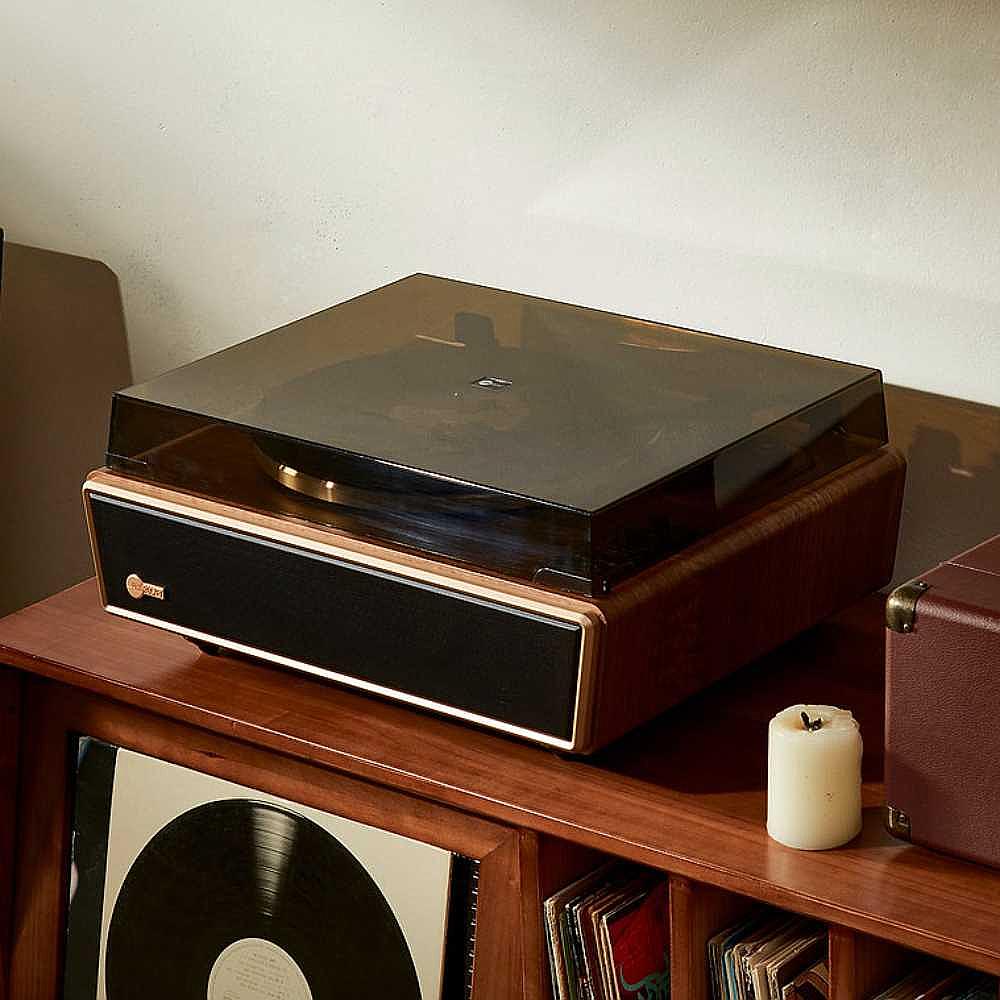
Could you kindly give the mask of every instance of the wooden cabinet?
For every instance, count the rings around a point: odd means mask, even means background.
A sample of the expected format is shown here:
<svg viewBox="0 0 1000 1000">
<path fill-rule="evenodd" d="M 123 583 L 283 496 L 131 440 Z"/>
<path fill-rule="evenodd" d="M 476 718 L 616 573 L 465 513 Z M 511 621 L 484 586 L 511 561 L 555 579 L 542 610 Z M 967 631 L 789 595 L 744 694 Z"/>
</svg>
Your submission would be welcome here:
<svg viewBox="0 0 1000 1000">
<path fill-rule="evenodd" d="M 867 600 L 591 758 L 571 758 L 346 691 L 326 683 L 253 662 L 206 656 L 181 638 L 103 614 L 89 581 L 0 622 L 0 691 L 4 726 L 0 734 L 0 922 L 9 995 L 17 1000 L 54 997 L 60 971 L 67 819 L 66 734 L 83 732 L 209 773 L 422 839 L 483 860 L 474 999 L 548 996 L 548 973 L 540 913 L 542 898 L 611 855 L 670 873 L 672 996 L 700 1000 L 708 995 L 704 943 L 757 899 L 828 923 L 831 988 L 835 1000 L 870 997 L 923 951 L 993 974 L 1000 974 L 1000 873 L 893 841 L 881 828 L 882 662 L 881 600 Z M 767 839 L 763 824 L 767 718 L 800 699 L 852 707 L 865 738 L 865 832 L 844 849 L 813 854 L 792 851 Z"/>
<path fill-rule="evenodd" d="M 537 908 L 525 905 L 525 885 L 534 893 L 538 878 L 538 836 L 386 788 L 140 710 L 58 683 L 29 677 L 20 690 L 22 732 L 34 735 L 22 745 L 21 781 L 14 860 L 15 880 L 10 996 L 47 998 L 58 994 L 62 962 L 59 946 L 64 934 L 70 791 L 66 752 L 74 736 L 82 734 L 328 812 L 435 845 L 479 862 L 476 955 L 483 972 L 474 995 L 497 1000 L 521 994 L 527 967 L 524 942 L 531 941 L 533 961 L 539 932 Z"/>
</svg>

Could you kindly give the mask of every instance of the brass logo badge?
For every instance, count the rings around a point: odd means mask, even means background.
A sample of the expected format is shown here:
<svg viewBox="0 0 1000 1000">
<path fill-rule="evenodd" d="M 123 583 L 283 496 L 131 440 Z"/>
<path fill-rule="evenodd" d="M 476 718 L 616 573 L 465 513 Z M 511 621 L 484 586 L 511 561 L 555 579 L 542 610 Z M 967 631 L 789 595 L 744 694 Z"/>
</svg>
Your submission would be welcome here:
<svg viewBox="0 0 1000 1000">
<path fill-rule="evenodd" d="M 148 597 L 160 600 L 164 600 L 165 594 L 165 589 L 162 585 L 157 585 L 145 582 L 135 573 L 131 573 L 127 577 L 125 581 L 126 590 L 131 598 L 138 600 L 144 597 Z"/>
</svg>

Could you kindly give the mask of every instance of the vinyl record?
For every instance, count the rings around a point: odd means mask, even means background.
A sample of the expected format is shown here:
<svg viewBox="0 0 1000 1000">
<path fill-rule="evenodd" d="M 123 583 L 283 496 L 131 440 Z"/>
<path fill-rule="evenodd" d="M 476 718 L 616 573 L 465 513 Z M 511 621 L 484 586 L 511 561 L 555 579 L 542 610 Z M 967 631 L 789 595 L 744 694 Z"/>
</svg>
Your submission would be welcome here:
<svg viewBox="0 0 1000 1000">
<path fill-rule="evenodd" d="M 261 1000 L 330 1000 L 378 995 L 407 1000 L 422 1000 L 415 967 L 401 928 L 383 894 L 365 868 L 336 838 L 308 819 L 269 804 L 237 799 L 211 802 L 179 815 L 147 843 L 127 874 L 116 901 L 110 923 L 105 963 L 107 1000 Z"/>
</svg>

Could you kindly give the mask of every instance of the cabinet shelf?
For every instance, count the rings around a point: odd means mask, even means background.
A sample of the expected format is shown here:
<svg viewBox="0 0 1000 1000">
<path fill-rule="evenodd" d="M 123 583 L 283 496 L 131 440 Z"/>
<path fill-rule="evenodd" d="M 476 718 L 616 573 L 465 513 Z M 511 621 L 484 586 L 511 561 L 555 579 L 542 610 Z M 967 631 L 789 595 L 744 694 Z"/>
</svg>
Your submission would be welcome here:
<svg viewBox="0 0 1000 1000">
<path fill-rule="evenodd" d="M 677 875 L 669 875 L 670 976 L 671 996 L 677 1000 L 714 1000 L 708 966 L 708 945 L 713 936 L 741 921 L 761 906 L 760 899 L 731 892 Z M 896 983 L 928 957 L 924 954 L 904 947 L 894 941 L 866 934 L 838 925 L 827 925 L 827 950 L 825 958 L 829 972 L 830 1000 L 871 1000 Z M 572 870 L 574 879 L 586 869 L 570 844 L 564 844 L 565 857 L 577 857 Z M 551 891 L 573 879 L 550 880 L 547 888 Z M 607 859 L 602 854 L 589 858 L 591 868 Z M 559 856 L 560 848 L 553 844 L 547 849 L 553 859 Z"/>
</svg>

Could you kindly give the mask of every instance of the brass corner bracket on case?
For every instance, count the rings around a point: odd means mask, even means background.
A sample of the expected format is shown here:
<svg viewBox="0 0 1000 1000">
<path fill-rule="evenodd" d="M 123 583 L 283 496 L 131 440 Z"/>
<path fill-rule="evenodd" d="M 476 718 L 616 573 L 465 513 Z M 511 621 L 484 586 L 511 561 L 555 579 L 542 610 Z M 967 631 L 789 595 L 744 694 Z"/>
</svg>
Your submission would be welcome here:
<svg viewBox="0 0 1000 1000">
<path fill-rule="evenodd" d="M 907 841 L 911 841 L 911 823 L 908 814 L 890 805 L 885 805 L 884 820 L 886 828 L 890 834 L 897 838 Z"/>
<path fill-rule="evenodd" d="M 889 594 L 886 604 L 885 617 L 887 628 L 899 633 L 911 633 L 915 623 L 917 603 L 929 588 L 929 584 L 921 580 L 913 580 L 898 587 Z"/>
</svg>

